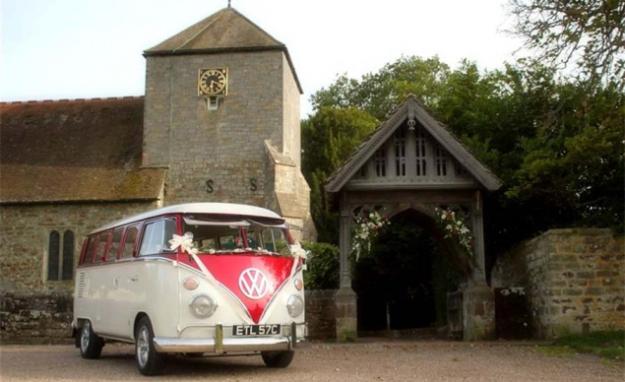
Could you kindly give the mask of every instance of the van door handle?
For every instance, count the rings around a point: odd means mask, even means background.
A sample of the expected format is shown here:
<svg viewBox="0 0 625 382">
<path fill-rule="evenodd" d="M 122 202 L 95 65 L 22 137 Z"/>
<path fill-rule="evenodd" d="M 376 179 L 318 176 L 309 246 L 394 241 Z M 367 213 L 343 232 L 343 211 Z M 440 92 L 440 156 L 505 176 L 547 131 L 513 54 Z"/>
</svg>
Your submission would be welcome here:
<svg viewBox="0 0 625 382">
<path fill-rule="evenodd" d="M 136 282 L 138 281 L 138 277 L 136 276 L 134 276 L 130 278 L 131 283 L 132 282 Z"/>
</svg>

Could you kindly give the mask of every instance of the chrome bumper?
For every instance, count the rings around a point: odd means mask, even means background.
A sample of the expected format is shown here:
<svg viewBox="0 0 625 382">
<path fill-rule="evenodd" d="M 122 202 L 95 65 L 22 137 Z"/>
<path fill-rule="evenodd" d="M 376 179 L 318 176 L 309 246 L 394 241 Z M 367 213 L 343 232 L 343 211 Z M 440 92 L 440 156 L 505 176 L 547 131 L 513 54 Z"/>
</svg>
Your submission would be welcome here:
<svg viewBox="0 0 625 382">
<path fill-rule="evenodd" d="M 293 324 L 290 331 L 291 335 L 287 335 L 267 337 L 223 337 L 223 328 L 220 324 L 215 327 L 215 338 L 181 338 L 155 337 L 153 340 L 156 351 L 162 353 L 212 353 L 216 354 L 267 351 L 284 351 L 293 349 L 301 339 L 297 339 L 295 324 Z"/>
</svg>

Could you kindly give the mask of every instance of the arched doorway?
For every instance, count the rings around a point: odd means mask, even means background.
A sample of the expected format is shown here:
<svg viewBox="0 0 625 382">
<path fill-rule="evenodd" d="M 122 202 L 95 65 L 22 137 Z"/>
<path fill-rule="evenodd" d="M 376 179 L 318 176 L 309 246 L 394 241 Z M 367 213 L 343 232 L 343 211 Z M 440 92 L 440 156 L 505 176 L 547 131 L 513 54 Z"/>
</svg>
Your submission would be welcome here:
<svg viewBox="0 0 625 382">
<path fill-rule="evenodd" d="M 493 292 L 486 283 L 483 225 L 483 193 L 498 190 L 502 183 L 490 170 L 476 159 L 442 124 L 435 120 L 414 96 L 409 96 L 375 131 L 342 166 L 332 174 L 325 186 L 339 213 L 340 287 L 335 296 L 337 339 L 342 340 L 352 339 L 357 335 L 358 321 L 357 296 L 352 287 L 352 269 L 350 261 L 352 250 L 352 228 L 355 222 L 354 210 L 363 206 L 380 206 L 389 211 L 402 211 L 411 207 L 433 217 L 435 209 L 445 206 L 458 206 L 466 212 L 467 225 L 472 237 L 469 244 L 459 243 L 469 249 L 472 264 L 470 278 L 454 299 L 456 307 L 454 311 L 454 332 L 459 331 L 463 338 L 469 340 L 490 338 L 494 332 Z M 441 272 L 432 272 L 432 280 Z M 413 320 L 411 325 L 423 324 Z M 440 258 L 433 255 L 432 260 Z M 413 217 L 411 221 L 419 220 Z"/>
<path fill-rule="evenodd" d="M 404 332 L 413 329 L 441 327 L 447 325 L 447 293 L 457 290 L 465 276 L 444 242 L 432 218 L 414 209 L 407 209 L 395 215 L 390 219 L 390 223 L 381 233 L 373 245 L 370 255 L 361 259 L 355 264 L 353 282 L 353 287 L 357 295 L 358 330 L 360 335 L 373 335 L 391 330 Z"/>
</svg>

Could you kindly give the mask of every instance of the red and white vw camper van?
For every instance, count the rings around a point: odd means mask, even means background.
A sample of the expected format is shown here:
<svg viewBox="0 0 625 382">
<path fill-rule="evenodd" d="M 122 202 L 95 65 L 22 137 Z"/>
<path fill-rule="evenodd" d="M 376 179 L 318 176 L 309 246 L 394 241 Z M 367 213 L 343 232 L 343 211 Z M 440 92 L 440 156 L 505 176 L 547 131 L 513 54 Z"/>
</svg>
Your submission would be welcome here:
<svg viewBox="0 0 625 382">
<path fill-rule="evenodd" d="M 137 367 L 142 374 L 150 375 L 159 372 L 163 353 L 206 354 L 224 355 L 245 353 L 260 354 L 268 367 L 287 367 L 293 358 L 293 349 L 305 336 L 303 271 L 306 252 L 291 237 L 283 218 L 268 209 L 245 205 L 218 203 L 194 203 L 170 206 L 134 216 L 102 227 L 89 234 L 83 246 L 76 276 L 73 325 L 76 335 L 76 344 L 84 358 L 98 358 L 106 341 L 112 340 L 135 343 Z"/>
</svg>

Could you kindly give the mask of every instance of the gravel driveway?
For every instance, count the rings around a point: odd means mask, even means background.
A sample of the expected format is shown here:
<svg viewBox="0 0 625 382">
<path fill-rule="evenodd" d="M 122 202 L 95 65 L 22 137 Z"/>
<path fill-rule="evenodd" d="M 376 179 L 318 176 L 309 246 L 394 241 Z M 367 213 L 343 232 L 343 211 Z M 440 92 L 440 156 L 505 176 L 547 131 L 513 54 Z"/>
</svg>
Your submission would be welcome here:
<svg viewBox="0 0 625 382">
<path fill-rule="evenodd" d="M 246 357 L 187 359 L 178 357 L 169 361 L 163 375 L 154 379 L 160 380 L 263 381 L 324 381 L 516 381 L 623 381 L 623 364 L 610 363 L 589 355 L 577 355 L 562 357 L 547 356 L 537 351 L 534 345 L 496 342 L 488 343 L 476 343 L 429 341 L 361 341 L 351 344 L 308 343 L 299 348 L 294 361 L 288 369 L 269 369 L 264 366 L 259 356 Z M 0 346 L 0 378 L 1 382 L 18 381 L 116 381 L 147 380 L 137 372 L 133 356 L 133 346 L 112 344 L 105 347 L 100 360 L 84 360 L 80 358 L 78 350 L 70 346 Z"/>
</svg>

